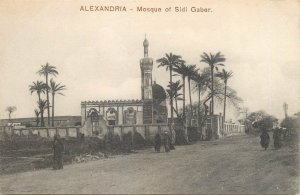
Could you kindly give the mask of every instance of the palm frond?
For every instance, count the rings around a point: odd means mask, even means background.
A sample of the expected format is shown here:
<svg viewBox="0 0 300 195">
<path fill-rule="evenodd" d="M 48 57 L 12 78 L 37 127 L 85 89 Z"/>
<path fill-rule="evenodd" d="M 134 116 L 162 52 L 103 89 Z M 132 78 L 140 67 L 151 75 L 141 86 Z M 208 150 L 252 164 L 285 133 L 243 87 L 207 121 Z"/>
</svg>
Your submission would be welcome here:
<svg viewBox="0 0 300 195">
<path fill-rule="evenodd" d="M 41 65 L 41 68 L 38 72 L 37 70 L 37 74 L 46 76 L 47 75 L 52 75 L 56 77 L 56 75 L 60 74 L 57 72 L 59 71 L 57 71 L 55 66 L 51 66 L 47 61 L 46 65 Z"/>
<path fill-rule="evenodd" d="M 61 84 L 61 83 L 56 84 L 56 83 L 51 77 L 50 84 L 50 90 L 52 94 L 58 94 L 63 95 L 60 91 L 66 90 L 66 86 Z"/>
</svg>

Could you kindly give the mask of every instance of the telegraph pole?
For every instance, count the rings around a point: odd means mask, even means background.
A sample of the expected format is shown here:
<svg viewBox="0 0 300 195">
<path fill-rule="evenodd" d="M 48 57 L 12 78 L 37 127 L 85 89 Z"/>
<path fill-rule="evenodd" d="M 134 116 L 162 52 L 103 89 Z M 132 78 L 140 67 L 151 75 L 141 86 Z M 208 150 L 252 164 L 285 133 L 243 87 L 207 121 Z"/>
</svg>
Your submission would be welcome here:
<svg viewBox="0 0 300 195">
<path fill-rule="evenodd" d="M 287 119 L 288 115 L 287 116 L 288 105 L 285 101 L 283 104 L 283 108 L 285 113 L 285 119 Z"/>
</svg>

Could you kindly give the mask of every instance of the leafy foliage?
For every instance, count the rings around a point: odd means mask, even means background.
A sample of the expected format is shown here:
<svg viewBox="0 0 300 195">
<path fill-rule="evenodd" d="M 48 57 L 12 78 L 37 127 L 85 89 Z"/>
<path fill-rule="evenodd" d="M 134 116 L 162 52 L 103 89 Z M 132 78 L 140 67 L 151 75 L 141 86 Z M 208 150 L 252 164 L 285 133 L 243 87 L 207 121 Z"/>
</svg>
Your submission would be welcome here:
<svg viewBox="0 0 300 195">
<path fill-rule="evenodd" d="M 170 73 L 170 78 L 169 82 L 172 83 L 172 71 L 173 67 L 177 66 L 182 63 L 184 63 L 184 61 L 182 60 L 180 55 L 176 55 L 171 53 L 169 54 L 166 53 L 164 57 L 157 60 L 157 63 L 159 63 L 158 67 L 166 67 L 167 72 L 169 69 Z M 173 123 L 173 98 L 170 99 L 171 113 L 171 120 Z M 172 87 L 171 89 L 171 94 L 173 94 Z"/>
<path fill-rule="evenodd" d="M 251 123 L 254 128 L 256 128 L 261 131 L 264 130 L 268 130 L 273 128 L 273 124 L 276 122 L 278 122 L 278 119 L 275 117 L 266 113 L 266 112 L 261 110 L 259 111 L 253 112 L 248 115 L 246 119 L 246 122 Z"/>
<path fill-rule="evenodd" d="M 52 126 L 54 126 L 54 106 L 55 108 L 54 102 L 55 94 L 65 95 L 61 92 L 64 90 L 66 90 L 66 86 L 61 84 L 61 83 L 56 84 L 56 83 L 51 77 L 50 84 L 50 91 L 52 94 Z"/>
<path fill-rule="evenodd" d="M 42 94 L 40 93 L 45 93 L 48 87 L 47 84 L 41 81 L 35 81 L 37 82 L 33 82 L 32 85 L 29 85 L 29 89 L 31 93 L 31 94 L 35 92 L 37 93 L 39 100 L 41 99 L 40 95 Z"/>
<path fill-rule="evenodd" d="M 300 123 L 299 118 L 293 117 L 288 117 L 284 119 L 280 124 L 280 126 L 288 129 L 298 129 L 300 127 Z"/>
<path fill-rule="evenodd" d="M 40 108 L 41 120 L 41 126 L 45 126 L 44 121 L 44 110 L 48 108 L 49 106 L 47 100 L 41 100 L 37 102 L 38 104 L 39 110 Z"/>
<path fill-rule="evenodd" d="M 215 55 L 210 53 L 210 55 L 204 52 L 201 56 L 201 61 L 199 62 L 203 62 L 209 65 L 211 69 L 211 90 L 212 108 L 212 114 L 214 114 L 214 69 L 215 67 L 218 72 L 218 66 L 223 66 L 225 65 L 221 62 L 225 62 L 226 58 L 219 52 L 216 54 Z"/>
<path fill-rule="evenodd" d="M 56 77 L 57 74 L 58 76 L 58 71 L 57 71 L 55 66 L 51 66 L 47 61 L 46 65 L 41 65 L 41 69 L 37 72 L 39 75 L 45 75 L 43 76 L 48 77 L 48 75 L 52 75 Z"/>
<path fill-rule="evenodd" d="M 159 63 L 158 67 L 166 67 L 167 72 L 169 69 L 174 67 L 177 66 L 183 62 L 185 62 L 180 58 L 183 58 L 179 55 L 176 55 L 171 53 L 169 54 L 167 54 L 166 52 L 165 57 L 159 59 L 155 62 Z"/>
<path fill-rule="evenodd" d="M 8 106 L 6 109 L 7 113 L 8 111 L 9 116 L 9 120 L 11 120 L 11 114 L 17 110 L 17 107 L 15 106 Z"/>
<path fill-rule="evenodd" d="M 40 76 L 41 75 L 45 76 L 46 83 L 47 87 L 46 90 L 46 94 L 48 106 L 47 110 L 48 112 L 48 126 L 50 123 L 50 109 L 49 111 L 50 106 L 48 105 L 50 105 L 49 98 L 49 93 L 48 76 L 51 75 L 52 75 L 56 77 L 57 74 L 58 76 L 58 71 L 57 71 L 55 66 L 51 66 L 47 61 L 46 65 L 41 65 L 41 69 L 37 72 Z"/>
</svg>

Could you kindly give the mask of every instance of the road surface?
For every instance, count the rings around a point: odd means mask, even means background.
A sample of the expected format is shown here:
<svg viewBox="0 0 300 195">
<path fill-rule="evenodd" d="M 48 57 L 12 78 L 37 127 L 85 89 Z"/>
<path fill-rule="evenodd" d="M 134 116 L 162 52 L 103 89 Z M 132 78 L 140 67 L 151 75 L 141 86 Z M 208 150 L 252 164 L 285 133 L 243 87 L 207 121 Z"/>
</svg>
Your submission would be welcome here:
<svg viewBox="0 0 300 195">
<path fill-rule="evenodd" d="M 161 193 L 165 194 L 170 193 L 184 194 L 189 193 L 289 193 L 295 194 L 299 192 L 298 186 L 299 176 L 298 164 L 299 150 L 286 146 L 278 150 L 274 150 L 272 143 L 266 152 L 259 146 L 259 138 L 251 136 L 244 135 L 242 136 L 234 136 L 214 141 L 204 142 L 200 142 L 192 145 L 182 146 L 178 146 L 169 153 L 154 153 L 152 148 L 141 150 L 134 154 L 126 155 L 120 155 L 105 159 L 84 163 L 65 166 L 63 170 L 56 171 L 49 169 L 14 174 L 12 175 L 1 175 L 0 180 L 2 193 L 87 193 Z"/>
</svg>

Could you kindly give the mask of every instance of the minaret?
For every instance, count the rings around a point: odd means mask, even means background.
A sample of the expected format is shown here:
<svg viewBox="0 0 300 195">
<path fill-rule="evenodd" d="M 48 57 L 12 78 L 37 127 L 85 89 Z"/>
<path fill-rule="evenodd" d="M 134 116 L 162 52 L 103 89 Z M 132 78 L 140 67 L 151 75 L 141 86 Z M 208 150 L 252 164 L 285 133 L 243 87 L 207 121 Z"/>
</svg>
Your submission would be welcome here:
<svg viewBox="0 0 300 195">
<path fill-rule="evenodd" d="M 148 51 L 149 43 L 145 35 L 145 39 L 143 43 L 144 49 L 144 58 L 140 59 L 141 77 L 141 94 L 143 102 L 143 124 L 152 124 L 152 120 L 153 118 L 152 114 L 153 110 L 152 93 L 152 77 L 153 63 L 153 59 L 148 57 Z"/>
<path fill-rule="evenodd" d="M 152 99 L 152 77 L 153 63 L 153 59 L 148 57 L 148 51 L 149 43 L 146 37 L 143 43 L 144 49 L 144 58 L 140 60 L 141 76 L 142 81 L 141 82 L 141 91 L 142 95 L 141 95 L 143 100 L 146 99 Z"/>
</svg>

